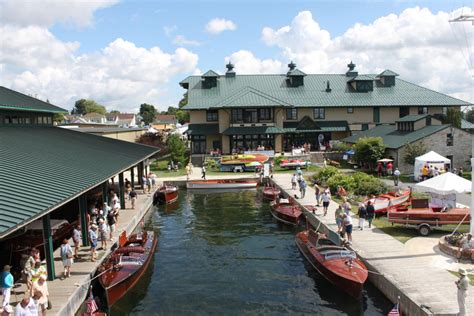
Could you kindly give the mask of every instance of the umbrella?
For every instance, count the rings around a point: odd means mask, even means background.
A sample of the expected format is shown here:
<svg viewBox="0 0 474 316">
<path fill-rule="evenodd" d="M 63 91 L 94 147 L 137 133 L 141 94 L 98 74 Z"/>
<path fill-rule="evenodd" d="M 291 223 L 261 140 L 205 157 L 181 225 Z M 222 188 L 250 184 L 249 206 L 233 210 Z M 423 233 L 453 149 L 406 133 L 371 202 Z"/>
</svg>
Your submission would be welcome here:
<svg viewBox="0 0 474 316">
<path fill-rule="evenodd" d="M 389 162 L 393 162 L 393 160 L 392 159 L 384 158 L 382 159 L 380 159 L 376 162 L 384 162 L 382 163 Z"/>
</svg>

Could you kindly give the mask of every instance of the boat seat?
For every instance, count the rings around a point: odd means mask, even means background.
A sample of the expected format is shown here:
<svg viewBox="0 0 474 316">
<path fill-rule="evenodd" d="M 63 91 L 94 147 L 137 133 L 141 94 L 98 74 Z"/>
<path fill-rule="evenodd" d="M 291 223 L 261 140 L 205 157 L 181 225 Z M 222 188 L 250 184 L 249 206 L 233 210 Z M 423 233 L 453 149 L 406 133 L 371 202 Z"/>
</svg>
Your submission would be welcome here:
<svg viewBox="0 0 474 316">
<path fill-rule="evenodd" d="M 118 254 L 138 253 L 144 253 L 144 248 L 140 246 L 125 246 L 127 247 L 122 247 L 115 250 L 115 253 Z"/>
<path fill-rule="evenodd" d="M 125 256 L 121 256 L 120 258 L 119 265 L 143 265 L 143 260 L 142 262 L 141 257 Z"/>
</svg>

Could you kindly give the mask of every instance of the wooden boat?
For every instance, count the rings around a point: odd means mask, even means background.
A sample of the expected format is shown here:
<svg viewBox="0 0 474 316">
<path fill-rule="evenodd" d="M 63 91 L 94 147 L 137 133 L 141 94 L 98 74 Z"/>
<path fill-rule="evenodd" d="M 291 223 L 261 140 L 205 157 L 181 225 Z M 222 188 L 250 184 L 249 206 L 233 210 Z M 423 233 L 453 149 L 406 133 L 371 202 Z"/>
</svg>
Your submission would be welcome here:
<svg viewBox="0 0 474 316">
<path fill-rule="evenodd" d="M 264 199 L 272 201 L 279 197 L 281 190 L 275 187 L 271 186 L 265 186 L 263 190 L 263 197 Z"/>
<path fill-rule="evenodd" d="M 258 184 L 258 179 L 245 179 L 243 180 L 192 180 L 187 182 L 185 186 L 189 189 L 243 189 L 256 188 Z"/>
<path fill-rule="evenodd" d="M 277 220 L 284 223 L 294 225 L 298 225 L 301 219 L 302 211 L 300 207 L 294 203 L 294 201 L 291 197 L 288 199 L 277 199 L 271 202 L 270 206 L 270 210 L 273 217 Z"/>
<path fill-rule="evenodd" d="M 280 167 L 283 168 L 289 168 L 289 169 L 293 168 L 293 169 L 298 167 L 302 168 L 306 168 L 307 166 L 311 165 L 311 162 L 298 159 L 290 159 L 286 160 L 282 160 L 280 163 Z"/>
<path fill-rule="evenodd" d="M 153 200 L 153 205 L 157 205 L 160 204 L 160 205 L 173 203 L 173 202 L 177 201 L 178 197 L 178 189 L 176 186 L 167 184 L 163 184 L 163 185 L 159 187 L 157 191 L 154 193 Z"/>
<path fill-rule="evenodd" d="M 239 155 L 222 156 L 221 159 L 220 163 L 221 165 L 232 164 L 230 165 L 237 164 L 247 164 L 253 162 L 263 163 L 269 160 L 269 156 L 265 154 L 241 154 Z"/>
<path fill-rule="evenodd" d="M 402 208 L 392 208 L 388 213 L 388 221 L 392 223 L 417 225 L 420 224 L 440 225 L 455 224 L 463 223 L 461 224 L 470 224 L 470 208 L 454 208 L 438 211 L 431 208 L 408 208 L 404 207 Z"/>
<path fill-rule="evenodd" d="M 120 237 L 119 242 L 119 247 L 110 254 L 99 267 L 98 272 L 102 273 L 98 279 L 105 290 L 107 301 L 109 308 L 119 300 L 137 283 L 148 267 L 152 259 L 157 246 L 157 237 L 153 231 L 147 231 L 131 235 L 127 239 L 123 232 Z"/>
<path fill-rule="evenodd" d="M 365 200 L 364 203 L 366 206 L 368 201 L 370 201 L 374 207 L 376 214 L 386 214 L 390 207 L 396 207 L 408 202 L 410 198 L 410 189 L 398 192 L 391 192 L 384 194 L 378 195 L 377 197 Z"/>
<path fill-rule="evenodd" d="M 336 246 L 328 239 L 313 230 L 299 232 L 296 236 L 296 244 L 300 251 L 313 267 L 325 278 L 330 282 L 344 291 L 353 297 L 358 298 L 361 296 L 364 284 L 368 276 L 368 270 L 361 260 L 357 258 L 356 253 L 344 247 Z"/>
</svg>

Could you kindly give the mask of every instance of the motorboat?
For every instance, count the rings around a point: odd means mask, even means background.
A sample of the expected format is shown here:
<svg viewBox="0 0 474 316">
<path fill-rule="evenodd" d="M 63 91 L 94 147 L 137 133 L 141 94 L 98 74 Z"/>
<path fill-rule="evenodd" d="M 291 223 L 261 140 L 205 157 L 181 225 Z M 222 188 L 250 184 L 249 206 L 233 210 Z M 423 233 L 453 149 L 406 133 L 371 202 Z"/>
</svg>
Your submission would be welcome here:
<svg viewBox="0 0 474 316">
<path fill-rule="evenodd" d="M 335 245 L 323 235 L 311 229 L 300 232 L 296 235 L 296 244 L 300 251 L 310 264 L 327 280 L 351 296 L 357 298 L 361 297 L 364 284 L 368 277 L 368 271 L 365 265 L 357 256 L 355 252 L 343 247 Z"/>
<path fill-rule="evenodd" d="M 220 170 L 226 172 L 237 172 L 252 171 L 252 172 L 260 170 L 263 166 L 263 164 L 269 160 L 269 156 L 265 154 L 261 154 L 255 153 L 257 154 L 245 154 L 225 156 L 221 157 L 219 162 Z"/>
<path fill-rule="evenodd" d="M 279 197 L 281 193 L 281 190 L 273 186 L 267 186 L 263 188 L 263 197 L 264 199 L 272 201 Z"/>
<path fill-rule="evenodd" d="M 366 206 L 369 200 L 374 207 L 376 214 L 386 214 L 391 207 L 397 207 L 409 202 L 410 197 L 411 193 L 410 189 L 405 190 L 401 190 L 397 192 L 390 192 L 385 194 L 377 195 L 379 196 L 363 201 Z"/>
<path fill-rule="evenodd" d="M 221 180 L 215 179 L 217 180 L 195 180 L 187 181 L 186 185 L 187 189 L 247 189 L 256 188 L 258 184 L 258 179 L 242 179 L 244 180 L 234 179 L 236 180 L 230 179 Z"/>
<path fill-rule="evenodd" d="M 108 307 L 113 305 L 118 301 L 131 289 L 135 286 L 147 269 L 152 259 L 157 246 L 157 235 L 152 231 L 145 231 L 130 235 L 128 239 L 123 232 L 119 239 L 119 247 L 110 253 L 108 257 L 104 259 L 98 270 L 100 283 L 105 290 Z"/>
<path fill-rule="evenodd" d="M 160 186 L 156 192 L 154 193 L 153 200 L 153 205 L 161 205 L 174 203 L 178 198 L 178 189 L 176 186 L 164 183 L 164 184 Z"/>
<path fill-rule="evenodd" d="M 310 165 L 311 165 L 311 162 L 309 161 L 298 159 L 285 159 L 287 160 L 282 160 L 280 163 L 280 167 L 283 168 L 294 169 L 298 167 L 301 168 L 305 168 Z"/>
<path fill-rule="evenodd" d="M 277 220 L 286 224 L 294 225 L 298 225 L 301 219 L 302 212 L 301 207 L 297 205 L 291 197 L 288 199 L 284 199 L 278 198 L 270 203 L 270 210 L 273 217 Z"/>
</svg>

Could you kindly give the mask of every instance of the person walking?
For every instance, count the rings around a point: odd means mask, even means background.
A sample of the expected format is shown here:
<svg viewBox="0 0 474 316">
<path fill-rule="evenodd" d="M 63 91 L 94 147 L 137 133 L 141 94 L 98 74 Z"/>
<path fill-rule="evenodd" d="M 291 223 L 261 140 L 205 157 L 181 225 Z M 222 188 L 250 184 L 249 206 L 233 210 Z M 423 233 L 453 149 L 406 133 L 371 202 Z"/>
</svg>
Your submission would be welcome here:
<svg viewBox="0 0 474 316">
<path fill-rule="evenodd" d="M 89 230 L 89 237 L 91 257 L 91 261 L 94 262 L 96 261 L 96 251 L 98 235 L 97 234 L 97 225 L 93 224 L 92 224 L 90 229 Z"/>
<path fill-rule="evenodd" d="M 189 180 L 190 178 L 190 168 L 191 170 L 190 164 L 187 164 L 185 168 L 186 172 L 186 180 Z"/>
<path fill-rule="evenodd" d="M 301 199 L 305 197 L 305 194 L 307 185 L 305 180 L 303 178 L 299 183 L 301 198 Z"/>
<path fill-rule="evenodd" d="M 131 204 L 131 208 L 134 209 L 135 209 L 136 202 L 137 198 L 137 193 L 132 187 L 132 189 L 129 195 L 130 196 Z"/>
<path fill-rule="evenodd" d="M 73 252 L 71 247 L 67 239 L 64 239 L 60 248 L 60 254 L 62 261 L 64 269 L 63 276 L 62 280 L 63 279 L 70 277 L 70 271 L 73 261 Z"/>
<path fill-rule="evenodd" d="M 98 226 L 100 241 L 101 239 L 101 248 L 102 250 L 106 250 L 107 248 L 107 231 L 108 233 L 107 225 L 104 219 L 100 219 L 99 222 Z"/>
<path fill-rule="evenodd" d="M 30 255 L 26 261 L 23 268 L 22 273 L 22 274 L 28 290 L 31 289 L 32 283 L 31 278 L 32 280 L 32 274 L 31 272 L 35 264 L 34 251 L 35 248 L 33 248 L 30 253 Z"/>
<path fill-rule="evenodd" d="M 460 316 L 464 316 L 469 315 L 468 311 L 468 307 L 466 305 L 466 300 L 468 292 L 469 284 L 469 279 L 467 276 L 467 272 L 464 268 L 460 268 L 458 271 L 460 275 L 458 280 L 455 283 L 457 287 L 457 298 L 459 307 L 459 311 L 458 315 Z"/>
<path fill-rule="evenodd" d="M 291 180 L 292 190 L 296 190 L 297 180 L 297 178 L 296 173 L 294 173 L 291 178 Z"/>
<path fill-rule="evenodd" d="M 323 204 L 323 216 L 326 216 L 327 214 L 329 203 L 330 205 L 331 198 L 330 194 L 325 190 L 323 194 L 321 200 L 322 198 Z"/>
<path fill-rule="evenodd" d="M 10 265 L 5 265 L 3 269 L 3 271 L 0 275 L 0 286 L 2 298 L 2 306 L 1 304 L 2 309 L 5 309 L 7 305 L 8 306 L 10 302 L 10 298 L 11 290 L 14 284 L 14 279 L 12 274 L 10 273 L 11 267 Z"/>
<path fill-rule="evenodd" d="M 113 241 L 113 233 L 115 232 L 116 226 L 116 221 L 115 210 L 111 210 L 113 211 L 110 211 L 107 217 L 107 222 L 109 226 L 109 233 L 110 241 Z"/>
<path fill-rule="evenodd" d="M 350 213 L 346 213 L 342 216 L 344 216 L 344 224 L 345 232 L 347 236 L 348 243 L 351 244 L 352 244 L 352 231 L 353 227 L 352 218 Z"/>
<path fill-rule="evenodd" d="M 31 278 L 32 284 L 32 285 L 38 281 L 42 274 L 43 275 L 47 275 L 46 267 L 42 266 L 41 261 L 36 261 L 34 266 L 32 270 L 31 269 L 32 280 Z M 72 254 L 72 251 L 71 252 Z"/>
<path fill-rule="evenodd" d="M 338 233 L 341 235 L 343 226 L 343 219 L 344 211 L 341 205 L 338 205 L 338 206 L 335 212 L 335 220 L 338 227 Z M 341 236 L 342 238 L 343 236 L 343 235 Z"/>
<path fill-rule="evenodd" d="M 398 186 L 400 174 L 401 174 L 398 168 L 397 167 L 393 173 L 394 185 L 394 186 Z"/>
<path fill-rule="evenodd" d="M 371 202 L 372 201 L 368 201 L 367 203 L 366 212 L 366 218 L 369 224 L 369 228 L 371 228 L 372 222 L 375 216 L 375 211 L 374 207 Z"/>
<path fill-rule="evenodd" d="M 367 217 L 367 213 L 365 205 L 362 203 L 360 203 L 358 211 L 359 223 L 359 228 L 360 230 L 364 230 L 366 217 Z"/>
<path fill-rule="evenodd" d="M 204 165 L 203 165 L 201 170 L 202 174 L 201 178 L 205 180 L 206 180 L 206 169 Z"/>
<path fill-rule="evenodd" d="M 143 175 L 142 178 L 142 184 L 143 194 L 146 194 L 147 186 L 147 179 L 146 175 Z"/>
<path fill-rule="evenodd" d="M 76 224 L 74 227 L 72 237 L 74 245 L 74 258 L 78 259 L 77 258 L 79 257 L 78 252 L 80 248 L 80 244 L 82 237 L 82 233 L 79 225 Z"/>
<path fill-rule="evenodd" d="M 321 191 L 318 185 L 316 184 L 314 185 L 315 193 L 316 204 L 319 208 L 320 205 Z"/>
<path fill-rule="evenodd" d="M 342 207 L 344 211 L 344 213 L 349 214 L 349 211 L 350 213 L 352 207 L 350 203 L 347 200 L 347 198 L 343 198 L 343 202 Z"/>
<path fill-rule="evenodd" d="M 49 293 L 46 280 L 48 278 L 44 275 L 42 275 L 38 281 L 38 282 L 33 285 L 31 293 L 31 296 L 38 292 L 41 293 L 41 298 L 40 296 L 37 302 L 42 316 L 45 316 L 47 313 L 49 297 Z"/>
</svg>

